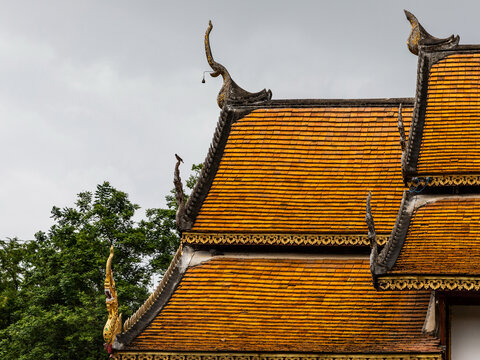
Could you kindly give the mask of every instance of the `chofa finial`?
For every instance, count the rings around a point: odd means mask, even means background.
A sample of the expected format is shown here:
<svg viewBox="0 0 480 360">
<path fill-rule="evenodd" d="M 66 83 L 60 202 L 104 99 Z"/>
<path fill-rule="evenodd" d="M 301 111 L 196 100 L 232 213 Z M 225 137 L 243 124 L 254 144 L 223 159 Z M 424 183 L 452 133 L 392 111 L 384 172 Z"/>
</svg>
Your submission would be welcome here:
<svg viewBox="0 0 480 360">
<path fill-rule="evenodd" d="M 418 21 L 417 19 L 413 14 L 406 10 L 404 10 L 406 16 L 412 27 L 411 32 L 407 40 L 407 44 L 408 48 L 413 54 L 418 55 L 420 47 L 425 47 L 431 49 L 449 49 L 454 47 L 458 45 L 459 41 L 459 36 L 450 35 L 450 37 L 442 39 L 434 37 L 428 33 Z"/>
<path fill-rule="evenodd" d="M 398 129 L 400 137 L 400 143 L 402 152 L 404 152 L 406 147 L 406 138 L 403 120 L 402 111 L 402 105 L 400 102 L 398 112 Z"/>
<path fill-rule="evenodd" d="M 221 109 L 227 103 L 248 104 L 271 100 L 272 95 L 271 90 L 262 89 L 262 91 L 255 93 L 251 93 L 241 88 L 234 82 L 226 68 L 222 65 L 216 62 L 213 58 L 210 46 L 209 36 L 213 26 L 210 20 L 205 35 L 205 49 L 207 60 L 213 71 L 209 74 L 213 77 L 221 75 L 223 79 L 223 85 L 217 97 L 217 103 Z"/>
<path fill-rule="evenodd" d="M 104 346 L 106 351 L 110 354 L 112 354 L 112 345 L 117 335 L 121 332 L 122 320 L 122 315 L 118 313 L 118 302 L 117 293 L 113 276 L 112 267 L 112 263 L 114 255 L 114 248 L 112 244 L 110 248 L 110 254 L 107 261 L 106 268 L 106 276 L 104 284 L 106 299 L 106 305 L 108 313 L 108 319 L 104 327 L 103 334 L 105 342 Z"/>
</svg>

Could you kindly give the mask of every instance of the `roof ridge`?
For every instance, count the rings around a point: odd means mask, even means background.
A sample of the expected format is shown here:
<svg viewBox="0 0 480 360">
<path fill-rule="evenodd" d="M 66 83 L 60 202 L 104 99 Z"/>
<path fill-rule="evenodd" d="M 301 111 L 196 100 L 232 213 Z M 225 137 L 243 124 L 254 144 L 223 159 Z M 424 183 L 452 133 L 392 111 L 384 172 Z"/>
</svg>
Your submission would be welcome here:
<svg viewBox="0 0 480 360">
<path fill-rule="evenodd" d="M 329 99 L 274 99 L 267 102 L 243 105 L 241 104 L 231 104 L 231 106 L 237 109 L 249 109 L 251 110 L 269 108 L 280 108 L 283 106 L 287 106 L 292 108 L 313 107 L 338 106 L 338 107 L 347 106 L 351 107 L 354 106 L 383 106 L 388 105 L 397 106 L 401 103 L 408 106 L 414 104 L 415 98 L 411 97 L 407 97 L 405 98 L 360 98 L 338 99 L 333 98 Z"/>
</svg>

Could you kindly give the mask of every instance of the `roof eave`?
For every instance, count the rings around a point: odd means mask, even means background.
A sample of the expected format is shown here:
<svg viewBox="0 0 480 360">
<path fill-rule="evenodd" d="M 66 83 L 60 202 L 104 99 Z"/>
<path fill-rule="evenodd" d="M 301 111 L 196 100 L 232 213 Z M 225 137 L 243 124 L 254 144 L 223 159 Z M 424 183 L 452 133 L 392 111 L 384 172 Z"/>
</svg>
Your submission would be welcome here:
<svg viewBox="0 0 480 360">
<path fill-rule="evenodd" d="M 116 337 L 113 346 L 113 350 L 122 350 L 145 329 L 162 309 L 171 297 L 186 271 L 195 252 L 191 247 L 181 245 L 174 256 L 170 265 L 156 289 L 139 309 L 128 319 L 124 322 L 124 332 Z"/>
</svg>

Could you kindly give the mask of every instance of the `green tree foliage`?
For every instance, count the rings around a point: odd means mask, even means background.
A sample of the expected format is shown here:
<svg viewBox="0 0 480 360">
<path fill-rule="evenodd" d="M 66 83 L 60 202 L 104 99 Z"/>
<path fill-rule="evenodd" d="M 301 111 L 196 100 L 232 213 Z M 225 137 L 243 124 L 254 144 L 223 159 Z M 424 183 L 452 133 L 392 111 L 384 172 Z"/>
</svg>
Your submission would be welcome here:
<svg viewBox="0 0 480 360">
<path fill-rule="evenodd" d="M 18 295 L 22 281 L 22 277 L 24 272 L 23 261 L 22 263 L 25 253 L 25 247 L 18 239 L 14 238 L 6 241 L 0 240 L 0 329 L 6 328 L 9 324 L 13 322 L 13 315 L 19 307 L 18 299 Z"/>
<path fill-rule="evenodd" d="M 172 195 L 167 195 L 167 209 L 147 209 L 145 221 L 135 222 L 133 217 L 139 206 L 130 202 L 126 193 L 117 190 L 106 182 L 97 186 L 96 191 L 79 193 L 74 207 L 52 208 L 54 224 L 47 233 L 37 232 L 34 241 L 23 243 L 15 239 L 0 242 L 0 359 L 8 360 L 12 359 L 108 359 L 103 347 L 102 330 L 107 318 L 104 292 L 105 266 L 111 244 L 116 248 L 113 266 L 121 313 L 125 319 L 142 304 L 148 295 L 148 287 L 153 274 L 163 272 L 169 264 L 172 255 L 180 243 L 175 226 L 176 205 Z M 190 177 L 188 185 L 192 188 L 201 167 L 193 166 L 194 174 Z"/>
</svg>

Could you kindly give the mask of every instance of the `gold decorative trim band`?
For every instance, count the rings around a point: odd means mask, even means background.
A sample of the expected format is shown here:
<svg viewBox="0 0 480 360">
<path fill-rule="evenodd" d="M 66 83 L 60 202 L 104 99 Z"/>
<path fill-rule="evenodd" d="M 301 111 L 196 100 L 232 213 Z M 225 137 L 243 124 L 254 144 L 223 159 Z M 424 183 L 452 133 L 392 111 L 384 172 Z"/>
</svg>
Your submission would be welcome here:
<svg viewBox="0 0 480 360">
<path fill-rule="evenodd" d="M 450 176 L 440 176 L 420 177 L 416 180 L 410 180 L 406 183 L 409 187 L 422 186 L 448 186 L 471 185 L 480 185 L 480 175 L 454 175 Z"/>
<path fill-rule="evenodd" d="M 480 290 L 480 277 L 465 277 L 443 276 L 407 276 L 403 277 L 380 277 L 377 279 L 378 285 L 381 290 L 423 290 L 421 289 L 430 290 L 465 290 L 469 291 L 473 290 L 477 291 Z"/>
<path fill-rule="evenodd" d="M 189 244 L 204 244 L 227 245 L 317 245 L 340 246 L 369 246 L 370 244 L 366 234 L 354 235 L 341 235 L 334 234 L 330 235 L 298 234 L 254 234 L 232 233 L 199 233 L 190 232 L 182 234 L 182 242 Z M 385 244 L 389 237 L 388 235 L 377 235 L 377 240 L 380 245 Z"/>
<path fill-rule="evenodd" d="M 241 353 L 164 353 L 142 352 L 137 353 L 131 352 L 115 353 L 115 359 L 120 360 L 441 360 L 441 354 L 354 354 L 350 355 L 340 354 L 329 354 L 325 355 L 317 354 L 275 354 Z"/>
<path fill-rule="evenodd" d="M 160 295 L 165 287 L 165 286 L 170 278 L 173 271 L 177 265 L 182 255 L 183 251 L 182 245 L 180 245 L 175 254 L 171 262 L 162 279 L 159 284 L 155 290 L 148 298 L 140 308 L 129 318 L 124 322 L 123 328 L 123 332 L 127 331 L 148 311 L 155 301 Z"/>
</svg>

